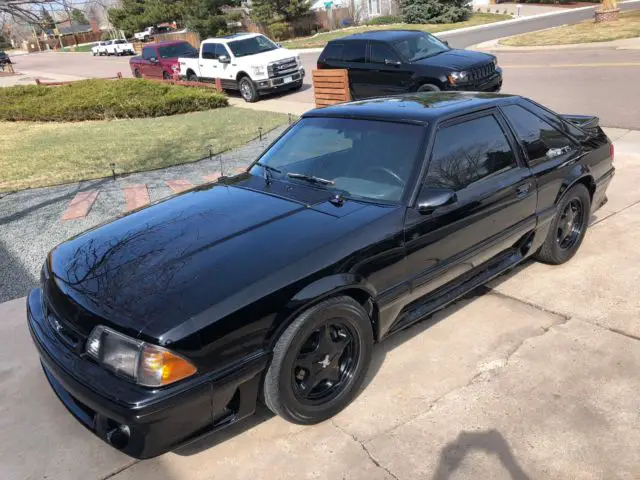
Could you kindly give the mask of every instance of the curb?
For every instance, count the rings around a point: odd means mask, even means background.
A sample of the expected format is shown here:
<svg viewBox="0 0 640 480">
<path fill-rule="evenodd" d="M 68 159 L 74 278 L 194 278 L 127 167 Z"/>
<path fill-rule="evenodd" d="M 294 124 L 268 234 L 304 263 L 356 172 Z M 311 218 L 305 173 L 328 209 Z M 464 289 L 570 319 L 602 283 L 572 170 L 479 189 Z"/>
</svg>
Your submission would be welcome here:
<svg viewBox="0 0 640 480">
<path fill-rule="evenodd" d="M 598 48 L 603 49 L 626 50 L 635 50 L 640 49 L 640 37 L 634 37 L 626 39 L 620 39 L 611 41 L 568 44 L 549 45 L 539 46 L 521 46 L 519 47 L 499 44 L 499 41 L 511 37 L 503 37 L 485 42 L 479 43 L 468 48 L 472 50 L 499 52 L 516 52 L 539 51 L 570 50 L 584 50 Z M 634 40 L 638 43 L 635 45 L 630 42 Z"/>
</svg>

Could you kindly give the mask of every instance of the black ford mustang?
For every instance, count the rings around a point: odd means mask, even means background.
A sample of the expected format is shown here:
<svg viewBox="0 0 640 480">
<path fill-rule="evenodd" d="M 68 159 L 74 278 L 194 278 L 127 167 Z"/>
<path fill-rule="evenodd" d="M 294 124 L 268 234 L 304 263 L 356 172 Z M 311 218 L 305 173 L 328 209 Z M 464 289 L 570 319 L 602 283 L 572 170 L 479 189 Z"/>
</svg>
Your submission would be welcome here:
<svg viewBox="0 0 640 480">
<path fill-rule="evenodd" d="M 375 342 L 419 320 L 530 256 L 557 265 L 573 257 L 585 235 L 590 214 L 606 201 L 605 191 L 613 175 L 613 147 L 594 117 L 557 115 L 525 98 L 493 94 L 427 93 L 357 102 L 311 111 L 275 141 L 245 173 L 207 184 L 135 212 L 66 241 L 49 254 L 42 271 L 41 287 L 29 292 L 28 323 L 50 384 L 70 412 L 95 434 L 127 454 L 141 458 L 154 456 L 251 415 L 260 396 L 272 411 L 295 423 L 311 424 L 331 417 L 352 401 L 361 386 Z"/>
</svg>

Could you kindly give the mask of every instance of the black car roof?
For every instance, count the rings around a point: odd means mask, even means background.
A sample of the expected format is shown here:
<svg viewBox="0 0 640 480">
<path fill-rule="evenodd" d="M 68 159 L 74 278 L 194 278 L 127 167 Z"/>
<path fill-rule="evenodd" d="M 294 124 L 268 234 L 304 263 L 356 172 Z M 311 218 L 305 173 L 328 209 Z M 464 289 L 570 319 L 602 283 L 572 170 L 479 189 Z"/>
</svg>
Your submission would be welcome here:
<svg viewBox="0 0 640 480">
<path fill-rule="evenodd" d="M 520 97 L 511 95 L 492 93 L 462 92 L 426 92 L 374 98 L 339 104 L 312 110 L 304 114 L 303 117 L 339 117 L 404 121 L 427 123 L 454 113 L 479 109 L 510 101 Z"/>
<path fill-rule="evenodd" d="M 348 36 L 333 40 L 329 43 L 339 42 L 345 40 L 375 40 L 391 42 L 397 41 L 408 37 L 426 33 L 420 30 L 373 30 L 371 31 L 353 34 Z"/>
</svg>

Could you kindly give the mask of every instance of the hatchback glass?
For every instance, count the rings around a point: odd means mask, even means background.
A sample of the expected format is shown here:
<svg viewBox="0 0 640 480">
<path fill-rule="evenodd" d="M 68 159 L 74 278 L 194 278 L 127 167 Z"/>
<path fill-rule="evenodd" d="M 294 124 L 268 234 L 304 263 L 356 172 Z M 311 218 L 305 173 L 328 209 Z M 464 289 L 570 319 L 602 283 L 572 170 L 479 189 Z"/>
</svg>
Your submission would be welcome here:
<svg viewBox="0 0 640 480">
<path fill-rule="evenodd" d="M 442 53 L 449 50 L 449 47 L 433 36 L 429 34 L 420 32 L 409 36 L 401 40 L 394 43 L 395 48 L 402 57 L 409 62 L 416 61 Z"/>
<path fill-rule="evenodd" d="M 416 165 L 425 129 L 421 126 L 401 123 L 337 118 L 307 118 L 302 120 L 265 152 L 258 163 L 272 168 L 265 169 L 257 164 L 250 170 L 253 175 L 270 175 L 275 179 L 293 182 L 304 182 L 318 188 L 325 188 L 350 197 L 385 203 L 395 203 L 400 201 Z"/>
</svg>

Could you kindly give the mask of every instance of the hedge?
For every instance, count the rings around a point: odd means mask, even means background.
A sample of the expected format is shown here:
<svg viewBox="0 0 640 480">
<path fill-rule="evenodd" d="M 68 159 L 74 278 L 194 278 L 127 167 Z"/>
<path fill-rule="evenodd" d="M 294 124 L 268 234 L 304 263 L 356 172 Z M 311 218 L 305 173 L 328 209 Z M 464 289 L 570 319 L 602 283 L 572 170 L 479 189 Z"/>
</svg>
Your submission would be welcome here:
<svg viewBox="0 0 640 480">
<path fill-rule="evenodd" d="M 75 121 L 129 118 L 156 117 L 212 109 L 227 106 L 228 102 L 224 94 L 212 89 L 188 87 L 166 84 L 137 79 L 123 79 L 119 80 L 85 80 L 66 85 L 53 87 L 37 86 L 15 86 L 0 89 L 0 120 L 11 121 Z"/>
<path fill-rule="evenodd" d="M 405 19 L 401 16 L 377 16 L 366 22 L 366 25 L 385 25 L 403 23 Z"/>
</svg>

